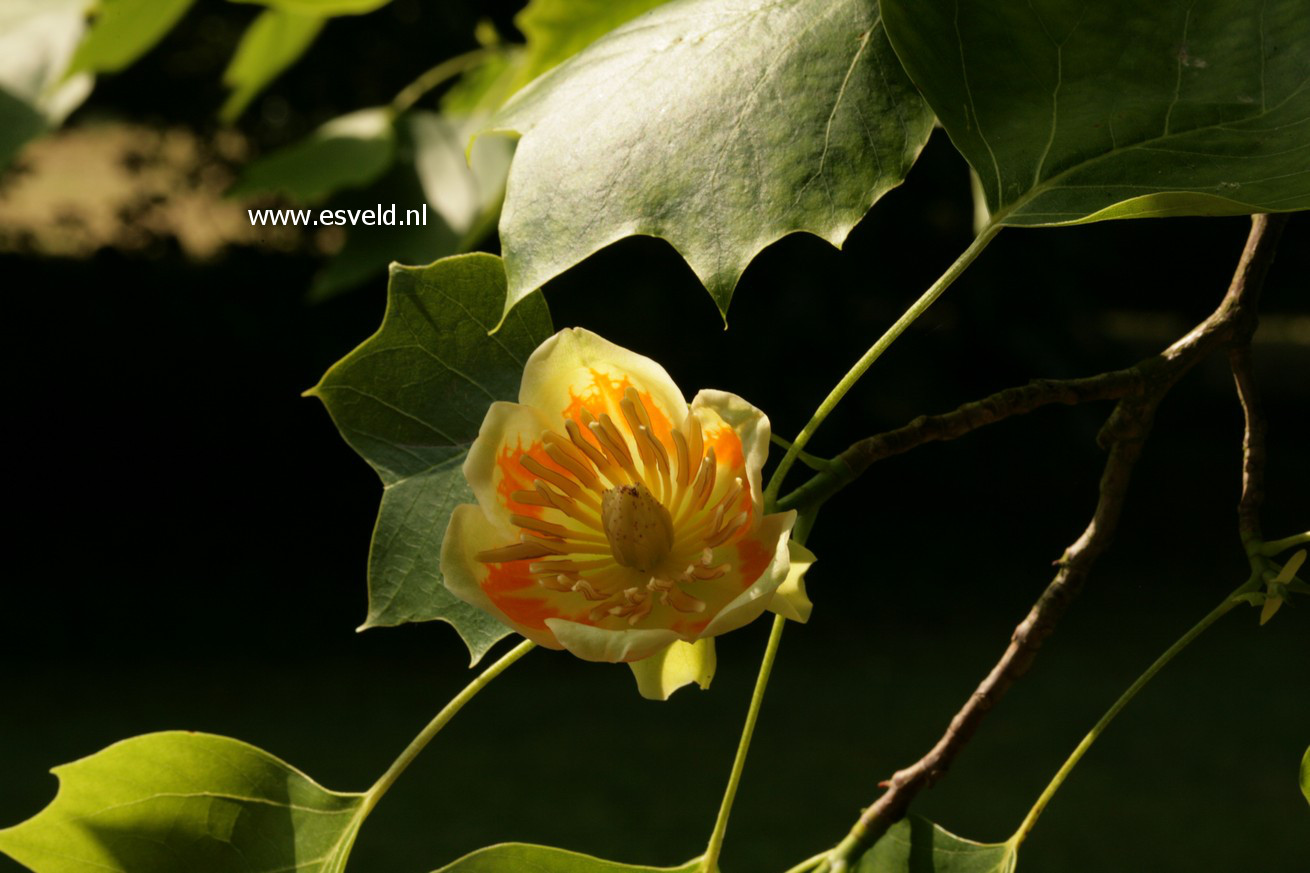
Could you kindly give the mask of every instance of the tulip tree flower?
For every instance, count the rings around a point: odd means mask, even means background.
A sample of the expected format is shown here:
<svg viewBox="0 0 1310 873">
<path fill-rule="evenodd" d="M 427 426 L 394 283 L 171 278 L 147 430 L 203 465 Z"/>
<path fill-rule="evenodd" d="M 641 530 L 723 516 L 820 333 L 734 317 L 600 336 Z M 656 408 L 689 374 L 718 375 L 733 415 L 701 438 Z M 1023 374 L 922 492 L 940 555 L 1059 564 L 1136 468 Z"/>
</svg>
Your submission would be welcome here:
<svg viewBox="0 0 1310 873">
<path fill-rule="evenodd" d="M 543 647 L 567 650 L 588 661 L 630 662 L 643 695 L 661 699 L 691 680 L 707 686 L 714 666 L 713 637 L 748 624 L 768 608 L 797 621 L 809 615 L 801 574 L 814 557 L 789 540 L 795 512 L 764 514 L 760 479 L 771 436 L 767 416 L 740 398 L 722 391 L 703 390 L 689 404 L 662 366 L 583 329 L 568 329 L 546 340 L 526 362 L 517 403 L 493 402 L 463 467 L 478 504 L 455 507 L 444 540 L 440 564 L 448 589 Z"/>
</svg>

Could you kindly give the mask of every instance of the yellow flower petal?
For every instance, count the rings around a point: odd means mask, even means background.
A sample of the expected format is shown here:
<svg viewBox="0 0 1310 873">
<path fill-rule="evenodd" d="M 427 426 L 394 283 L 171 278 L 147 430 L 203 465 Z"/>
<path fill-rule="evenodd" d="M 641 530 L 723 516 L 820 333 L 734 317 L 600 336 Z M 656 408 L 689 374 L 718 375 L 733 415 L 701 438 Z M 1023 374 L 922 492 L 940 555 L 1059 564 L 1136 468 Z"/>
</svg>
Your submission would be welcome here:
<svg viewBox="0 0 1310 873">
<path fill-rule="evenodd" d="M 1283 598 L 1277 597 L 1267 597 L 1263 605 L 1258 623 L 1262 626 L 1269 621 L 1281 606 L 1283 602 Z"/>
<path fill-rule="evenodd" d="M 485 550 L 496 548 L 505 542 L 505 533 L 489 520 L 476 505 L 464 504 L 454 508 L 443 542 L 440 565 L 446 588 L 458 598 L 487 612 L 525 637 L 545 647 L 558 649 L 563 648 L 544 622 L 547 612 L 551 618 L 558 614 L 544 598 L 548 593 L 523 571 L 528 562 L 522 561 L 493 565 L 478 560 L 477 555 Z"/>
<path fill-rule="evenodd" d="M 757 530 L 740 543 L 771 557 L 767 566 L 754 583 L 721 609 L 702 632 L 702 636 L 715 636 L 741 627 L 757 618 L 771 602 L 772 596 L 788 575 L 790 563 L 788 544 L 790 531 L 796 520 L 796 511 L 766 515 Z"/>
<path fill-rule="evenodd" d="M 784 618 L 802 623 L 808 622 L 813 606 L 807 595 L 804 578 L 805 574 L 816 559 L 815 555 L 803 545 L 792 540 L 788 540 L 790 565 L 787 577 L 774 594 L 769 606 L 770 610 Z"/>
<path fill-rule="evenodd" d="M 519 404 L 499 401 L 491 405 L 463 466 L 465 476 L 480 506 L 489 518 L 504 526 L 510 535 L 510 515 L 517 514 L 540 517 L 542 507 L 522 503 L 513 496 L 518 493 L 532 490 L 536 476 L 523 466 L 523 458 L 528 457 L 553 470 L 559 467 L 546 453 L 541 434 L 552 425 L 539 410 Z"/>
<path fill-rule="evenodd" d="M 680 425 L 688 412 L 685 398 L 665 369 L 653 360 L 616 345 L 585 329 L 573 328 L 560 331 L 535 350 L 526 364 L 519 394 L 519 402 L 539 409 L 557 425 L 561 419 L 577 419 L 582 409 L 587 408 L 598 417 L 602 411 L 621 421 L 620 403 L 627 387 L 635 388 L 650 410 L 662 412 L 668 426 Z M 664 437 L 660 431 L 666 423 L 655 421 L 657 436 Z"/>
<path fill-rule="evenodd" d="M 651 657 L 678 640 L 677 634 L 668 629 L 645 629 L 611 630 L 562 619 L 547 619 L 545 623 L 555 635 L 560 645 L 575 655 L 585 660 L 616 663 L 636 661 Z"/>
<path fill-rule="evenodd" d="M 716 657 L 713 637 L 690 643 L 678 641 L 648 658 L 628 663 L 637 681 L 640 694 L 647 699 L 666 700 L 675 690 L 694 682 L 704 689 L 708 689 L 716 668 Z"/>
<path fill-rule="evenodd" d="M 709 389 L 698 392 L 691 405 L 692 411 L 700 420 L 707 444 L 715 446 L 721 468 L 734 466 L 735 454 L 740 454 L 742 460 L 735 465 L 746 470 L 753 507 L 762 507 L 761 484 L 761 469 L 768 455 L 771 431 L 769 420 L 764 413 L 735 394 Z"/>
</svg>

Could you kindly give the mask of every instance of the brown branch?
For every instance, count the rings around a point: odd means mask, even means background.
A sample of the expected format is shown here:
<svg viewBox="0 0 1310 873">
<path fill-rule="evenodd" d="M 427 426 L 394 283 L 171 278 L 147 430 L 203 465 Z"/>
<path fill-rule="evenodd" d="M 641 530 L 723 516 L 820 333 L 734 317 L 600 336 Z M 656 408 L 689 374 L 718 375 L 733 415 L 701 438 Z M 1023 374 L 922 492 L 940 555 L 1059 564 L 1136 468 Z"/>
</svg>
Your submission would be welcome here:
<svg viewBox="0 0 1310 873">
<path fill-rule="evenodd" d="M 1229 290 L 1215 312 L 1163 352 L 1129 369 L 1133 377 L 1119 377 L 1134 389 L 1123 394 L 1097 438 L 1109 454 L 1101 477 L 1099 500 L 1089 525 L 1057 562 L 1057 574 L 1016 629 L 1003 655 L 948 725 L 947 730 L 927 754 L 880 785 L 887 790 L 863 812 L 850 833 L 818 869 L 822 871 L 846 869 L 860 852 L 878 840 L 894 822 L 903 817 L 917 794 L 941 778 L 991 709 L 1030 667 L 1042 645 L 1085 582 L 1097 558 L 1108 547 L 1121 514 L 1134 465 L 1149 434 L 1158 405 L 1180 377 L 1213 351 L 1253 334 L 1258 297 L 1286 217 L 1257 215 Z"/>
</svg>

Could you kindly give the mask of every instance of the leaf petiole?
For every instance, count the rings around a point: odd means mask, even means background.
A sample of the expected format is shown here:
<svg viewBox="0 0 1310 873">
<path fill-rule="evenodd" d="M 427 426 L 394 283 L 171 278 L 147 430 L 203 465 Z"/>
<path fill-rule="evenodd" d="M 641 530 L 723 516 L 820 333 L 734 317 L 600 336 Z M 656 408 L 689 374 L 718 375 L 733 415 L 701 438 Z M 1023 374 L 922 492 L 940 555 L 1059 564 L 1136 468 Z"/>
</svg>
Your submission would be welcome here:
<svg viewBox="0 0 1310 873">
<path fill-rule="evenodd" d="M 444 707 L 414 739 L 385 772 L 364 795 L 364 801 L 358 813 L 358 820 L 362 823 L 381 798 L 426 746 L 463 707 L 495 678 L 537 645 L 529 640 L 525 640 L 476 677 Z"/>
<path fill-rule="evenodd" d="M 770 508 L 776 505 L 778 494 L 785 477 L 814 433 L 836 406 L 868 369 L 913 322 L 929 308 L 981 253 L 1000 231 L 1001 225 L 995 221 L 983 229 L 959 257 L 900 317 L 865 353 L 842 378 L 823 401 L 797 436 L 770 479 L 764 493 L 765 506 Z"/>
<path fill-rule="evenodd" d="M 1253 578 L 1244 583 L 1181 637 L 1151 664 L 1114 703 L 1079 744 L 1060 768 L 1034 804 L 1015 833 L 1007 842 L 1016 850 L 1031 831 L 1047 805 L 1085 754 L 1128 703 L 1175 657 L 1207 629 L 1241 602 L 1238 598 L 1252 587 Z"/>
</svg>

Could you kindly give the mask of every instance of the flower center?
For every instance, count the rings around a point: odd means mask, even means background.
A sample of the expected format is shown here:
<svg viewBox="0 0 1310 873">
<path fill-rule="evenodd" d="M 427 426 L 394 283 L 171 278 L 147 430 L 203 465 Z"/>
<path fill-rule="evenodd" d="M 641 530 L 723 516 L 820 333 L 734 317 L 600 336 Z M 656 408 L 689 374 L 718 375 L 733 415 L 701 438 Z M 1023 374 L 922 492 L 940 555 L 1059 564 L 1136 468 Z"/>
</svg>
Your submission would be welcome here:
<svg viewBox="0 0 1310 873">
<path fill-rule="evenodd" d="M 650 573 L 668 556 L 673 543 L 673 528 L 670 513 L 651 493 L 642 482 L 609 488 L 603 495 L 601 517 L 604 532 L 612 549 L 615 560 L 621 565 Z"/>
<path fill-rule="evenodd" d="M 594 625 L 618 619 L 633 627 L 649 618 L 652 626 L 668 626 L 671 620 L 658 612 L 702 613 L 710 600 L 720 605 L 737 592 L 714 582 L 731 571 L 729 546 L 750 530 L 752 502 L 741 477 L 719 476 L 715 447 L 707 444 L 698 417 L 689 413 L 679 427 L 662 419 L 657 429 L 638 392 L 627 387 L 615 413 L 595 415 L 584 407 L 577 420 L 565 419 L 565 435 L 550 429 L 541 434 L 541 451 L 519 453 L 517 465 L 531 477 L 532 488 L 513 491 L 508 498 L 522 509 L 509 518 L 520 530 L 519 542 L 479 553 L 477 560 L 490 564 L 529 560 L 528 570 L 542 588 L 575 596 L 588 608 L 581 616 Z"/>
</svg>

